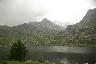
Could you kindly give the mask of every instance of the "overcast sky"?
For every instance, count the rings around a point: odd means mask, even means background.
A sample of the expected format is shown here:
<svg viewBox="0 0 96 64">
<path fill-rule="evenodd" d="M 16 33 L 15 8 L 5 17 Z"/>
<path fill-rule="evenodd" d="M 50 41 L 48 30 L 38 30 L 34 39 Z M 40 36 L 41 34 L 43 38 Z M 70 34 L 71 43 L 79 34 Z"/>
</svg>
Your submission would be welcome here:
<svg viewBox="0 0 96 64">
<path fill-rule="evenodd" d="M 0 0 L 0 24 L 3 25 L 11 25 L 11 26 L 20 24 L 25 23 L 36 21 L 39 21 L 46 17 L 50 20 L 52 20 L 52 22 L 63 25 L 68 24 L 73 24 L 79 22 L 83 17 L 86 13 L 88 9 L 90 9 L 95 8 L 96 4 L 95 6 L 96 3 L 95 2 L 96 0 Z"/>
</svg>

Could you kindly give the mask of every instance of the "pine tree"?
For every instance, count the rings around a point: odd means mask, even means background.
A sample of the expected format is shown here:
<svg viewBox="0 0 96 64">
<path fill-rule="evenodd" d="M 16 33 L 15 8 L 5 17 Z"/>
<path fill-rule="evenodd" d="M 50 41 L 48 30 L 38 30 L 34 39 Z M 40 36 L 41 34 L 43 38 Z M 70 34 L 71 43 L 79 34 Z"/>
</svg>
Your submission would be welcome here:
<svg viewBox="0 0 96 64">
<path fill-rule="evenodd" d="M 26 54 L 28 50 L 26 48 L 25 44 L 23 44 L 20 40 L 18 41 L 11 46 L 10 55 L 10 59 L 13 60 L 20 61 L 24 61 L 25 59 Z"/>
</svg>

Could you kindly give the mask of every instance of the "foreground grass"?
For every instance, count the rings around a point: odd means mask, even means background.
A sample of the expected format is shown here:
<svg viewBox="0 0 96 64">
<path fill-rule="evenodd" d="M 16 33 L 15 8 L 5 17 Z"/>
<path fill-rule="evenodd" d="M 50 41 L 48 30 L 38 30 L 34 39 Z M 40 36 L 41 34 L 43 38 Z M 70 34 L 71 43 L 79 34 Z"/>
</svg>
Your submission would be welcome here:
<svg viewBox="0 0 96 64">
<path fill-rule="evenodd" d="M 23 62 L 15 61 L 2 61 L 4 62 L 0 62 L 0 64 L 62 64 L 64 63 L 55 62 L 51 62 L 47 61 L 43 62 L 33 61 L 27 61 Z"/>
</svg>

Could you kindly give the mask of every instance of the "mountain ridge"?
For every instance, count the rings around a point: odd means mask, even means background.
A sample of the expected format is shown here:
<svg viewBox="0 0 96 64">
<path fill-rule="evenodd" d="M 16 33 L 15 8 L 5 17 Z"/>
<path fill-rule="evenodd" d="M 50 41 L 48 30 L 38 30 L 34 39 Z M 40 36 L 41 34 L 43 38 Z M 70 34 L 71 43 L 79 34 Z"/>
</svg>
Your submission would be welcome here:
<svg viewBox="0 0 96 64">
<path fill-rule="evenodd" d="M 96 8 L 94 9 L 88 10 L 88 11 L 81 21 L 80 22 L 73 25 L 68 25 L 68 27 L 62 32 L 58 33 L 59 36 L 56 37 L 61 39 L 61 42 L 66 43 L 61 45 L 66 45 L 72 47 L 79 47 L 77 46 L 82 47 L 96 47 Z"/>
<path fill-rule="evenodd" d="M 89 10 L 80 22 L 73 25 L 68 25 L 66 29 L 63 29 L 59 26 L 53 23 L 49 20 L 45 18 L 46 19 L 44 19 L 40 22 L 34 22 L 26 23 L 16 26 L 12 27 L 8 26 L 4 25 L 6 26 L 0 26 L 0 45 L 4 46 L 8 46 L 12 45 L 12 43 L 16 42 L 18 40 L 22 40 L 26 45 L 37 46 L 62 46 L 77 47 L 96 47 L 96 12 L 95 14 L 96 10 L 96 9 L 92 9 L 90 10 Z"/>
<path fill-rule="evenodd" d="M 2 26 L 0 24 L 0 39 L 1 37 L 0 42 L 1 45 L 6 45 L 10 46 L 12 42 L 15 42 L 17 40 L 23 40 L 26 44 L 26 42 L 30 42 L 30 44 L 35 45 L 36 44 L 37 45 L 41 44 L 38 42 L 44 43 L 42 44 L 47 44 L 45 43 L 47 39 L 48 42 L 50 38 L 48 37 L 53 36 L 61 30 L 63 29 L 59 26 L 53 23 L 49 20 L 47 19 L 45 19 L 40 22 L 34 22 L 26 23 L 16 26 L 11 27 L 6 25 Z M 33 42 L 34 41 L 36 42 Z"/>
</svg>

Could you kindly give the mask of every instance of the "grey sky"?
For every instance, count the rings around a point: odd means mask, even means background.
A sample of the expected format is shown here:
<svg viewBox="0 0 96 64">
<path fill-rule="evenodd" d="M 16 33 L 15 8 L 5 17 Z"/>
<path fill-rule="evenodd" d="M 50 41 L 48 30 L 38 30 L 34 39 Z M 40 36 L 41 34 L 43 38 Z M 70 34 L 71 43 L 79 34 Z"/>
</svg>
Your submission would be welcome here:
<svg viewBox="0 0 96 64">
<path fill-rule="evenodd" d="M 23 24 L 21 23 L 35 21 L 36 19 L 36 21 L 42 18 L 43 18 L 43 16 L 48 12 L 46 10 L 42 9 L 35 9 L 34 7 L 30 7 L 29 2 L 25 2 L 28 0 L 19 0 L 21 1 L 17 0 L 0 0 L 0 24 L 14 25 Z"/>
<path fill-rule="evenodd" d="M 68 24 L 72 24 L 80 21 L 85 14 L 87 10 L 91 8 L 92 6 L 94 9 L 96 2 L 96 0 L 85 0 L 85 2 L 87 6 L 87 7 L 84 8 L 79 5 L 77 6 L 81 7 L 81 9 L 80 11 L 78 7 L 74 7 L 75 6 L 77 5 L 72 6 L 75 8 L 72 9 L 77 9 L 76 11 L 71 9 L 72 7 L 70 7 L 71 4 L 69 0 L 57 0 L 58 1 L 54 0 L 0 0 L 0 24 L 3 25 L 16 25 L 24 23 L 42 20 L 45 16 L 46 17 L 54 22 L 58 24 L 63 24 L 61 23 Z M 78 12 L 81 11 L 82 11 L 82 14 L 80 13 L 79 15 Z M 73 1 L 73 5 L 76 0 L 71 0 Z M 62 3 L 66 4 L 64 3 L 68 3 L 66 5 L 62 5 L 64 4 Z M 60 1 L 61 1 L 59 4 L 57 3 Z M 64 8 L 64 6 L 66 6 L 67 5 L 67 7 Z M 82 10 L 85 9 L 86 9 L 86 11 Z M 81 14 L 82 16 L 78 16 Z M 81 3 L 81 0 L 77 0 L 80 1 Z M 60 7 L 59 5 L 61 3 Z M 63 12 L 64 10 L 64 14 Z M 74 12 L 71 12 L 72 11 Z"/>
</svg>

